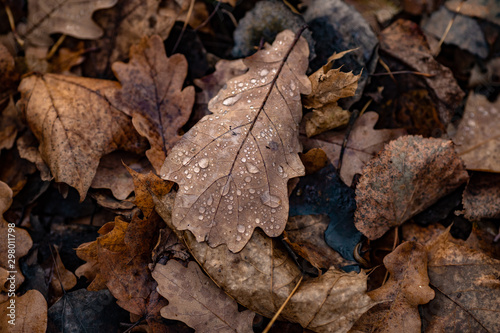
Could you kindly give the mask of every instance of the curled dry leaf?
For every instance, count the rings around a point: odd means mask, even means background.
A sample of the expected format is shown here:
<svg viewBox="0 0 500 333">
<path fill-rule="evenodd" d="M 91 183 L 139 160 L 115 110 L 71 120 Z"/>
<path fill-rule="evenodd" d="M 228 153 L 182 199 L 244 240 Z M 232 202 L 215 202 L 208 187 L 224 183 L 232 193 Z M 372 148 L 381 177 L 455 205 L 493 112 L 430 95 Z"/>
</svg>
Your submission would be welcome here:
<svg viewBox="0 0 500 333">
<path fill-rule="evenodd" d="M 378 303 L 361 317 L 350 332 L 389 332 L 398 333 L 403 332 L 408 333 L 413 332 L 418 333 L 421 329 L 421 321 L 417 305 L 426 304 L 435 297 L 434 291 L 429 286 L 429 278 L 427 274 L 427 253 L 425 247 L 415 242 L 405 242 L 384 258 L 383 262 L 390 274 L 390 278 L 383 286 L 368 293 L 371 298 Z"/>
<path fill-rule="evenodd" d="M 358 173 L 362 173 L 364 165 L 371 159 L 384 147 L 384 144 L 407 133 L 402 129 L 387 129 L 375 130 L 374 127 L 379 117 L 377 113 L 373 112 L 367 112 L 358 118 L 353 127 L 348 139 L 344 154 L 340 175 L 343 181 L 350 187 L 354 175 Z M 311 139 L 301 136 L 301 141 L 305 149 L 322 148 L 325 152 L 333 165 L 337 167 L 343 142 L 346 135 L 345 131 L 340 132 L 330 131 L 321 134 Z"/>
<path fill-rule="evenodd" d="M 172 55 L 169 59 L 166 55 L 162 39 L 156 35 L 149 38 L 145 36 L 139 44 L 131 47 L 130 52 L 130 61 L 126 64 L 118 62 L 113 64 L 113 71 L 122 84 L 122 89 L 113 92 L 109 97 L 113 105 L 132 117 L 132 121 L 138 133 L 147 138 L 151 146 L 146 155 L 155 169 L 159 172 L 168 152 L 180 138 L 178 132 L 189 118 L 194 101 L 194 87 L 190 86 L 183 89 L 183 85 L 187 72 L 187 62 L 184 56 L 180 54 Z"/>
<path fill-rule="evenodd" d="M 428 269 L 431 286 L 435 289 L 436 298 L 428 304 L 423 307 L 422 318 L 426 332 L 456 332 L 466 330 L 470 332 L 500 332 L 500 323 L 498 319 L 498 310 L 500 306 L 500 284 L 498 278 L 500 274 L 500 261 L 489 257 L 484 253 L 450 242 L 449 229 L 427 246 L 428 252 Z"/>
<path fill-rule="evenodd" d="M 157 281 L 159 293 L 168 300 L 168 306 L 161 309 L 161 314 L 164 318 L 183 321 L 198 332 L 253 332 L 252 324 L 255 313 L 248 310 L 239 313 L 237 303 L 216 286 L 201 270 L 195 262 L 191 261 L 187 268 L 175 260 L 169 260 L 166 265 L 157 265 L 152 273 L 153 278 Z"/>
<path fill-rule="evenodd" d="M 62 296 L 65 292 L 70 290 L 76 285 L 77 281 L 75 274 L 74 274 L 66 268 L 60 257 L 59 252 L 56 246 L 54 246 L 53 251 L 54 257 L 50 257 L 49 261 L 48 266 L 45 270 L 46 272 L 46 276 L 50 281 L 50 286 L 53 292 L 53 297 L 58 298 Z"/>
<path fill-rule="evenodd" d="M 10 301 L 0 304 L 0 327 L 6 331 L 16 332 L 45 333 L 47 329 L 47 303 L 43 295 L 37 290 L 29 290 L 24 295 L 15 298 L 14 311 L 13 315 L 9 316 L 12 310 L 8 308 Z M 8 322 L 13 319 L 13 324 Z"/>
<path fill-rule="evenodd" d="M 304 168 L 298 156 L 301 150 L 297 130 L 302 114 L 300 94 L 310 92 L 310 82 L 304 74 L 308 65 L 308 46 L 304 38 L 294 39 L 294 34 L 287 30 L 278 35 L 272 46 L 268 45 L 243 62 L 250 68 L 247 73 L 229 81 L 216 97 L 210 101 L 209 108 L 215 114 L 206 116 L 187 132 L 168 156 L 162 168 L 162 178 L 177 182 L 179 186 L 174 212 L 174 226 L 180 230 L 191 230 L 199 241 L 207 240 L 211 247 L 226 243 L 231 251 L 240 251 L 250 238 L 255 228 L 259 227 L 272 237 L 280 235 L 284 229 L 288 216 L 288 203 L 287 180 L 304 174 Z"/>
<path fill-rule="evenodd" d="M 491 174 L 475 173 L 471 178 L 463 194 L 463 203 L 465 211 L 465 217 L 471 220 L 479 220 L 483 218 L 487 218 L 491 219 L 500 218 L 500 174 Z"/>
<path fill-rule="evenodd" d="M 390 26 L 382 31 L 380 35 L 380 46 L 382 51 L 387 53 L 408 66 L 415 71 L 428 74 L 423 79 L 428 87 L 434 100 L 435 100 L 441 122 L 445 125 L 449 123 L 454 111 L 462 102 L 464 93 L 459 86 L 456 81 L 451 70 L 437 62 L 432 55 L 424 35 L 417 24 L 407 20 L 399 19 Z"/>
<path fill-rule="evenodd" d="M 28 125 L 40 143 L 39 150 L 43 159 L 50 169 L 57 182 L 64 182 L 78 190 L 82 202 L 93 179 L 101 157 L 117 149 L 122 149 L 138 153 L 142 151 L 144 145 L 134 129 L 129 117 L 111 105 L 104 95 L 107 90 L 114 90 L 118 88 L 117 82 L 78 77 L 74 77 L 50 74 L 30 76 L 22 80 L 18 90 L 22 93 L 21 105 L 25 112 Z"/>
<path fill-rule="evenodd" d="M 357 209 L 355 213 L 355 225 L 362 233 L 370 239 L 377 239 L 392 227 L 400 225 L 407 220 L 430 206 L 440 198 L 450 193 L 468 179 L 468 175 L 460 159 L 455 152 L 452 141 L 439 139 L 425 138 L 418 136 L 405 136 L 389 143 L 379 155 L 367 164 L 356 190 L 356 197 Z"/>
<path fill-rule="evenodd" d="M 30 0 L 28 3 L 28 24 L 21 30 L 23 36 L 29 43 L 40 46 L 50 46 L 53 42 L 49 35 L 56 33 L 66 34 L 79 39 L 96 39 L 102 36 L 103 30 L 91 19 L 94 11 L 105 8 L 109 8 L 115 5 L 118 0 L 89 0 L 85 1 L 75 0 Z"/>
<path fill-rule="evenodd" d="M 4 256 L 4 260 L 0 261 L 0 276 L 2 279 L 0 282 L 0 292 L 10 292 L 12 289 L 17 290 L 24 280 L 19 260 L 27 254 L 33 245 L 32 239 L 26 230 L 15 227 L 15 223 L 9 223 L 3 219 L 3 215 L 8 209 L 12 203 L 13 192 L 6 183 L 0 181 L 0 251 Z M 15 254 L 12 253 L 12 244 L 15 244 Z M 15 279 L 5 280 L 10 278 L 15 275 Z M 11 286 L 14 281 L 15 287 Z M 15 271 L 15 273 L 11 273 L 8 271 Z M 13 255 L 12 259 L 9 255 Z M 1 326 L 5 327 L 9 326 Z"/>
<path fill-rule="evenodd" d="M 238 302 L 251 310 L 268 317 L 272 317 L 288 297 L 296 285 L 301 275 L 299 268 L 278 240 L 267 237 L 262 231 L 257 230 L 243 249 L 238 253 L 233 253 L 225 244 L 212 249 L 206 242 L 198 242 L 190 231 L 175 231 L 186 244 L 191 253 L 215 283 Z M 355 321 L 375 303 L 366 294 L 366 284 L 367 278 L 365 274 L 347 273 L 331 268 L 320 277 L 303 281 L 281 313 L 279 318 L 300 324 L 305 328 L 318 332 L 347 332 Z M 157 211 L 169 226 L 172 222 L 173 195 L 169 194 L 162 198 L 154 197 Z"/>
<path fill-rule="evenodd" d="M 342 126 L 347 125 L 350 116 L 350 112 L 343 109 L 337 104 L 338 99 L 354 96 L 358 86 L 358 81 L 362 74 L 356 75 L 351 72 L 341 72 L 341 68 L 332 69 L 334 60 L 342 57 L 349 50 L 337 56 L 335 55 L 327 64 L 308 77 L 312 86 L 312 92 L 303 98 L 303 103 L 305 108 L 314 109 L 311 113 L 306 114 L 304 118 L 306 122 L 305 128 L 308 137 L 314 136 L 328 130 Z"/>
<path fill-rule="evenodd" d="M 471 93 L 467 101 L 464 114 L 455 134 L 452 139 L 456 145 L 457 152 L 464 161 L 467 169 L 472 170 L 494 172 L 500 172 L 500 126 L 497 126 L 498 118 L 500 114 L 500 99 L 493 103 L 489 102 L 486 96 L 478 94 Z"/>
</svg>

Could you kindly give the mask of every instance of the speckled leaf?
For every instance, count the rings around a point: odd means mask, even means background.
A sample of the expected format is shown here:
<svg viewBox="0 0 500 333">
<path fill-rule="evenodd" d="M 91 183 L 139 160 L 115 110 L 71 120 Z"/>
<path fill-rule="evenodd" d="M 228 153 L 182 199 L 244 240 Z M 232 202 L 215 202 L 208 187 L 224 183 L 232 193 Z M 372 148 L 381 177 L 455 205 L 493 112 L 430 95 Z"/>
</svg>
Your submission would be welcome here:
<svg viewBox="0 0 500 333">
<path fill-rule="evenodd" d="M 209 108 L 213 113 L 204 117 L 181 139 L 168 156 L 162 168 L 162 178 L 177 182 L 179 186 L 174 212 L 174 226 L 181 230 L 191 230 L 199 241 L 207 240 L 211 247 L 224 243 L 234 252 L 240 251 L 250 238 L 255 228 L 260 226 L 271 238 L 280 235 L 284 229 L 288 215 L 287 180 L 304 174 L 304 168 L 298 156 L 301 148 L 298 138 L 298 125 L 302 116 L 300 93 L 307 94 L 310 90 L 310 82 L 304 74 L 308 65 L 308 47 L 306 41 L 301 38 L 294 44 L 294 34 L 290 31 L 284 31 L 278 35 L 272 46 L 268 45 L 244 61 L 249 68 L 248 72 L 227 82 L 226 87 L 210 101 Z"/>
<path fill-rule="evenodd" d="M 459 155 L 464 161 L 467 169 L 472 170 L 494 172 L 500 173 L 500 126 L 498 126 L 498 118 L 500 114 L 500 99 L 493 103 L 489 102 L 486 96 L 477 94 L 471 93 L 467 100 L 463 117 L 452 140 L 456 145 L 456 149 Z"/>
<path fill-rule="evenodd" d="M 477 221 L 483 218 L 495 219 L 500 217 L 500 174 L 475 173 L 471 178 L 463 194 L 463 203 L 465 211 L 465 217 L 471 220 Z"/>
<path fill-rule="evenodd" d="M 161 309 L 161 314 L 164 318 L 183 321 L 198 332 L 252 332 L 252 322 L 255 314 L 248 310 L 239 313 L 237 303 L 216 286 L 201 270 L 195 262 L 191 261 L 187 268 L 175 260 L 169 260 L 166 265 L 157 265 L 152 273 L 153 278 L 157 281 L 159 293 L 168 300 L 169 304 Z"/>
<path fill-rule="evenodd" d="M 96 39 L 102 36 L 103 31 L 92 19 L 93 12 L 99 9 L 109 8 L 115 5 L 118 0 L 88 0 L 84 1 L 78 0 L 30 0 L 28 3 L 28 23 L 23 34 L 29 42 L 39 46 L 50 46 L 53 42 L 49 35 L 56 33 L 60 33 L 83 39 Z"/>
<path fill-rule="evenodd" d="M 184 56 L 180 54 L 174 54 L 169 59 L 166 55 L 162 39 L 156 35 L 149 38 L 145 36 L 139 44 L 132 46 L 130 50 L 130 60 L 127 64 L 119 62 L 113 64 L 112 68 L 122 85 L 121 89 L 113 92 L 109 97 L 115 106 L 132 117 L 132 121 L 138 133 L 147 138 L 151 147 L 145 154 L 158 173 L 168 152 L 181 137 L 177 134 L 181 128 L 188 120 L 194 103 L 194 86 L 189 86 L 183 89 L 183 85 L 187 72 L 188 65 Z"/>
<path fill-rule="evenodd" d="M 424 138 L 420 136 L 404 136 L 389 143 L 381 153 L 367 164 L 356 190 L 356 197 L 357 209 L 355 213 L 355 225 L 362 233 L 370 239 L 377 239 L 392 227 L 398 226 L 418 213 L 435 203 L 438 199 L 451 192 L 468 179 L 468 175 L 462 162 L 455 152 L 452 142 L 440 139 Z"/>
</svg>

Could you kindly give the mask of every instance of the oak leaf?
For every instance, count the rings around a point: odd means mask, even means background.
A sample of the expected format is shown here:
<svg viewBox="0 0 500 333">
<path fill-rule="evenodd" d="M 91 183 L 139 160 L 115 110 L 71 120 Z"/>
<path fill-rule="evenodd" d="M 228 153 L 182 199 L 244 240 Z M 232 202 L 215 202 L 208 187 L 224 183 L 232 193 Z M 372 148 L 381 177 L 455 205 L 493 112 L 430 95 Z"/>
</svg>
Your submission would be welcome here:
<svg viewBox="0 0 500 333">
<path fill-rule="evenodd" d="M 500 324 L 498 317 L 498 310 L 500 306 L 500 292 L 498 276 L 500 275 L 500 261 L 489 257 L 484 253 L 450 242 L 449 229 L 427 246 L 428 252 L 428 271 L 431 285 L 436 293 L 436 298 L 422 308 L 422 317 L 426 331 L 431 332 L 450 332 L 466 330 L 472 332 L 500 332 Z"/>
<path fill-rule="evenodd" d="M 302 274 L 295 262 L 278 240 L 268 237 L 260 230 L 255 231 L 250 240 L 239 253 L 233 253 L 225 244 L 212 249 L 206 242 L 198 242 L 191 232 L 174 230 L 179 238 L 184 241 L 193 256 L 215 283 L 238 302 L 251 310 L 270 318 L 275 314 L 293 290 Z M 347 273 L 332 268 L 317 278 L 304 280 L 282 311 L 279 318 L 300 324 L 305 328 L 318 332 L 347 332 L 356 320 L 371 307 L 375 304 L 366 294 L 367 275 L 363 274 Z M 154 196 L 157 211 L 168 225 L 172 225 L 173 194 L 169 194 L 161 198 Z"/>
<path fill-rule="evenodd" d="M 40 143 L 39 150 L 43 159 L 50 169 L 56 181 L 65 183 L 77 189 L 82 202 L 93 179 L 101 157 L 106 154 L 118 149 L 139 153 L 143 150 L 143 143 L 133 127 L 129 117 L 109 103 L 105 96 L 106 90 L 114 90 L 118 88 L 117 82 L 78 77 L 74 77 L 50 74 L 34 75 L 23 79 L 19 87 L 22 97 L 20 104 L 25 112 L 28 125 Z"/>
<path fill-rule="evenodd" d="M 43 295 L 37 290 L 29 290 L 23 295 L 15 298 L 14 309 L 15 326 L 7 322 L 13 318 L 8 316 L 11 312 L 8 306 L 11 305 L 10 301 L 5 302 L 0 304 L 0 325 L 5 331 L 18 332 L 45 333 L 47 329 L 47 303 Z"/>
<path fill-rule="evenodd" d="M 353 127 L 348 139 L 344 154 L 340 175 L 343 181 L 350 187 L 354 175 L 358 173 L 362 173 L 364 165 L 371 159 L 384 147 L 384 144 L 407 133 L 402 129 L 385 129 L 375 130 L 374 128 L 379 117 L 377 113 L 373 112 L 367 112 L 358 118 Z M 328 131 L 312 138 L 300 137 L 301 141 L 305 149 L 319 148 L 323 149 L 334 166 L 338 167 L 338 163 L 344 139 L 346 135 L 345 131 Z"/>
<path fill-rule="evenodd" d="M 152 273 L 153 278 L 157 281 L 159 293 L 168 300 L 168 306 L 161 309 L 161 314 L 164 318 L 183 321 L 198 332 L 253 332 L 252 323 L 255 313 L 248 310 L 239 313 L 237 303 L 216 286 L 201 270 L 195 262 L 190 261 L 187 268 L 174 260 L 170 260 L 164 265 L 157 265 Z"/>
<path fill-rule="evenodd" d="M 109 8 L 115 5 L 118 0 L 90 0 L 86 1 L 74 0 L 30 0 L 28 3 L 28 24 L 21 29 L 22 34 L 29 43 L 40 46 L 50 46 L 53 42 L 49 35 L 55 33 L 59 33 L 82 39 L 96 39 L 102 36 L 102 29 L 91 19 L 94 11 L 105 8 Z"/>
<path fill-rule="evenodd" d="M 478 94 L 471 93 L 467 100 L 463 117 L 452 139 L 456 145 L 457 152 L 464 161 L 467 169 L 472 170 L 494 172 L 500 172 L 500 128 L 496 124 L 500 111 L 500 99 L 493 103 L 489 102 L 486 96 Z"/>
<path fill-rule="evenodd" d="M 199 241 L 207 240 L 211 247 L 226 243 L 231 251 L 240 251 L 246 244 L 255 228 L 259 227 L 272 237 L 280 235 L 284 229 L 288 215 L 287 180 L 304 174 L 304 168 L 297 154 L 301 151 L 297 130 L 302 114 L 300 94 L 310 92 L 310 82 L 304 74 L 308 63 L 308 46 L 304 39 L 295 40 L 292 31 L 284 31 L 277 36 L 272 46 L 268 45 L 244 61 L 249 68 L 247 73 L 231 80 L 210 102 L 209 107 L 214 114 L 206 116 L 187 132 L 167 157 L 162 169 L 162 178 L 176 182 L 179 186 L 174 212 L 174 226 L 181 230 L 191 230 Z"/>
<path fill-rule="evenodd" d="M 417 333 L 421 331 L 421 321 L 417 305 L 426 304 L 435 297 L 434 291 L 429 286 L 429 278 L 427 274 L 427 253 L 425 247 L 416 242 L 405 242 L 384 258 L 384 264 L 391 275 L 388 280 L 383 286 L 368 293 L 371 298 L 378 303 L 361 317 L 350 332 L 392 332 L 396 333 L 403 332 L 413 332 Z"/>
<path fill-rule="evenodd" d="M 426 139 L 419 136 L 404 136 L 389 143 L 380 154 L 366 165 L 356 190 L 356 197 L 357 209 L 355 213 L 355 224 L 357 229 L 370 239 L 377 239 L 392 227 L 400 225 L 407 220 L 430 206 L 443 196 L 450 193 L 468 179 L 468 175 L 460 159 L 455 152 L 452 141 L 439 139 Z"/>
<path fill-rule="evenodd" d="M 187 62 L 184 56 L 180 54 L 172 55 L 169 59 L 166 55 L 162 39 L 156 35 L 149 38 L 143 38 L 139 44 L 131 47 L 130 52 L 130 61 L 126 64 L 118 62 L 113 64 L 112 68 L 122 85 L 121 90 L 113 91 L 109 98 L 116 107 L 132 117 L 132 121 L 138 133 L 147 138 L 151 146 L 146 155 L 158 173 L 168 153 L 180 137 L 178 133 L 181 128 L 188 120 L 194 103 L 194 86 L 189 86 L 183 89 L 184 80 L 187 74 Z"/>
</svg>

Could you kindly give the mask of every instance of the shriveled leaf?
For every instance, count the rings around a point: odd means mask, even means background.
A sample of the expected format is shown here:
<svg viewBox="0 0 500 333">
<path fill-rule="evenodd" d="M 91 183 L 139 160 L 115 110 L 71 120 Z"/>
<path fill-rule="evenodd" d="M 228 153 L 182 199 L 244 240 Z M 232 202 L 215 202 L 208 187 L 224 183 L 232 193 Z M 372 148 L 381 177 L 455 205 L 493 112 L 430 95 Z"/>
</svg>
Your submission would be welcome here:
<svg viewBox="0 0 500 333">
<path fill-rule="evenodd" d="M 374 127 L 379 117 L 377 113 L 373 112 L 366 112 L 356 121 L 349 136 L 344 154 L 340 175 L 343 181 L 350 187 L 354 175 L 362 172 L 364 165 L 371 159 L 384 147 L 384 144 L 406 133 L 403 129 L 387 129 L 375 130 Z M 318 148 L 322 148 L 334 166 L 338 166 L 338 162 L 344 138 L 345 138 L 345 131 L 339 132 L 330 131 L 321 134 L 311 139 L 301 136 L 301 141 L 305 149 Z"/>
<path fill-rule="evenodd" d="M 177 133 L 189 118 L 194 101 L 194 87 L 190 86 L 183 89 L 183 83 L 187 73 L 187 61 L 183 55 L 177 54 L 167 58 L 161 38 L 156 35 L 149 38 L 143 38 L 139 44 L 131 47 L 129 64 L 119 63 L 113 64 L 113 70 L 122 84 L 122 88 L 109 96 L 114 106 L 131 116 L 134 125 L 139 134 L 147 138 L 151 146 L 146 155 L 158 173 L 168 153 L 180 137 Z"/>
<path fill-rule="evenodd" d="M 132 177 L 135 189 L 135 193 L 136 197 L 135 202 L 136 204 L 147 218 L 154 209 L 154 204 L 153 200 L 151 196 L 151 191 L 160 195 L 165 195 L 169 193 L 174 183 L 170 182 L 164 181 L 157 176 L 152 172 L 145 174 L 139 173 L 132 169 L 127 166 L 125 166 L 127 170 Z"/>
<path fill-rule="evenodd" d="M 362 233 L 370 239 L 377 239 L 392 227 L 400 225 L 407 220 L 430 206 L 443 196 L 450 193 L 468 179 L 468 175 L 460 159 L 455 152 L 452 142 L 440 139 L 424 138 L 420 136 L 405 136 L 389 143 L 379 155 L 367 164 L 356 190 L 356 197 L 357 209 L 355 215 L 355 225 Z"/>
<path fill-rule="evenodd" d="M 463 194 L 463 203 L 465 211 L 465 217 L 471 220 L 479 220 L 483 218 L 490 218 L 492 219 L 500 217 L 500 175 L 496 174 L 489 174 L 477 173 L 472 176 Z"/>
<path fill-rule="evenodd" d="M 23 35 L 29 43 L 40 46 L 50 46 L 53 42 L 49 35 L 56 33 L 66 34 L 76 38 L 85 39 L 96 39 L 102 36 L 103 30 L 91 19 L 94 11 L 105 8 L 109 8 L 115 5 L 118 0 L 89 0 L 85 1 L 75 0 L 30 0 L 28 3 L 28 24 L 23 30 Z"/>
<path fill-rule="evenodd" d="M 13 306 L 14 310 L 12 314 L 11 309 L 7 308 L 11 305 L 10 300 L 4 303 L 0 304 L 0 326 L 4 332 L 16 332 L 45 333 L 47 329 L 47 303 L 43 295 L 37 290 L 30 290 L 20 297 L 10 298 L 15 301 Z M 13 324 L 8 322 L 13 319 Z"/>
<path fill-rule="evenodd" d="M 478 94 L 471 93 L 466 103 L 464 115 L 455 134 L 452 139 L 456 145 L 456 149 L 459 155 L 464 161 L 467 169 L 472 170 L 495 172 L 500 172 L 500 127 L 496 125 L 500 111 L 500 98 L 493 103 L 489 102 L 486 96 Z"/>
<path fill-rule="evenodd" d="M 426 304 L 435 297 L 434 291 L 429 286 L 429 278 L 427 274 L 427 253 L 425 247 L 415 242 L 405 242 L 384 258 L 384 264 L 390 274 L 388 281 L 383 286 L 368 293 L 371 298 L 378 303 L 361 317 L 350 332 L 392 332 L 396 333 L 403 332 L 412 332 L 419 333 L 421 329 L 421 322 L 417 305 Z"/>
<path fill-rule="evenodd" d="M 174 226 L 180 230 L 191 230 L 199 241 L 207 240 L 210 245 L 228 244 L 229 250 L 237 252 L 243 248 L 257 226 L 274 238 L 283 232 L 288 216 L 287 180 L 304 174 L 304 168 L 297 154 L 301 149 L 298 139 L 298 126 L 302 114 L 300 94 L 310 92 L 310 82 L 304 74 L 307 67 L 308 48 L 305 40 L 301 38 L 295 43 L 292 31 L 284 31 L 278 35 L 272 46 L 268 45 L 244 61 L 249 68 L 247 73 L 231 80 L 210 103 L 209 108 L 215 114 L 206 116 L 187 132 L 168 156 L 162 169 L 162 178 L 177 182 L 179 186 L 174 213 Z"/>
<path fill-rule="evenodd" d="M 26 114 L 27 123 L 40 143 L 39 149 L 43 159 L 50 169 L 57 182 L 63 182 L 77 189 L 82 202 L 93 179 L 101 157 L 114 150 L 121 149 L 139 153 L 142 149 L 143 143 L 133 128 L 131 121 L 126 115 L 109 104 L 104 95 L 107 90 L 116 90 L 118 86 L 117 82 L 77 77 L 47 74 L 29 76 L 21 82 L 19 90 L 22 94 L 21 104 Z"/>
<path fill-rule="evenodd" d="M 206 242 L 199 243 L 189 231 L 176 231 L 186 244 L 192 254 L 218 286 L 247 308 L 268 317 L 272 317 L 288 297 L 300 278 L 301 272 L 293 260 L 277 240 L 268 237 L 261 231 L 257 230 L 243 249 L 238 253 L 233 253 L 225 244 L 212 249 Z M 300 324 L 305 328 L 318 332 L 347 332 L 354 322 L 375 303 L 366 294 L 366 274 L 345 273 L 331 268 L 319 278 L 304 280 L 281 313 L 279 318 Z M 169 226 L 172 220 L 173 195 L 168 195 L 162 198 L 155 197 L 156 209 Z"/>
<path fill-rule="evenodd" d="M 12 198 L 13 192 L 6 183 L 0 181 L 0 253 L 4 255 L 4 260 L 0 261 L 0 276 L 3 278 L 0 282 L 0 292 L 7 292 L 11 289 L 17 290 L 24 280 L 19 260 L 27 254 L 33 245 L 32 239 L 26 230 L 16 227 L 14 223 L 8 223 L 2 216 L 8 209 L 12 203 Z M 12 244 L 15 244 L 14 253 L 12 253 Z M 1 327 L 10 327 L 4 326 Z"/>
<path fill-rule="evenodd" d="M 46 268 L 46 276 L 50 277 L 50 287 L 52 288 L 54 296 L 58 298 L 62 296 L 65 291 L 69 291 L 76 285 L 77 281 L 75 274 L 74 274 L 66 268 L 60 257 L 58 249 L 54 246 L 53 252 L 55 261 L 55 263 L 51 256 L 49 260 L 49 267 Z"/>
<path fill-rule="evenodd" d="M 450 121 L 455 109 L 461 105 L 464 95 L 464 93 L 458 85 L 450 69 L 438 63 L 432 55 L 429 47 L 423 33 L 420 29 L 417 24 L 407 20 L 399 19 L 390 26 L 382 31 L 380 35 L 380 46 L 382 50 L 403 63 L 414 71 L 429 74 L 423 78 L 432 96 L 435 101 L 441 122 L 446 126 Z"/>
<path fill-rule="evenodd" d="M 216 286 L 201 270 L 195 262 L 191 261 L 187 268 L 174 260 L 169 260 L 166 265 L 157 265 L 152 273 L 153 278 L 157 281 L 159 293 L 168 300 L 168 306 L 161 309 L 161 314 L 164 318 L 183 321 L 198 332 L 253 332 L 252 323 L 255 314 L 248 310 L 239 313 L 237 303 Z"/>
<path fill-rule="evenodd" d="M 355 76 L 352 72 L 342 72 L 341 68 L 331 69 L 334 60 L 343 55 L 335 55 L 328 64 L 309 76 L 312 87 L 312 92 L 303 98 L 303 103 L 305 108 L 314 109 L 311 113 L 306 114 L 304 118 L 306 122 L 306 133 L 308 137 L 316 135 L 331 129 L 346 125 L 349 122 L 350 112 L 343 109 L 336 102 L 342 98 L 350 97 L 355 95 L 361 74 Z"/>
<path fill-rule="evenodd" d="M 500 332 L 500 323 L 498 319 L 498 310 L 500 306 L 500 284 L 498 278 L 500 274 L 500 261 L 493 259 L 482 253 L 454 243 L 450 241 L 449 230 L 447 230 L 432 243 L 427 246 L 429 256 L 428 269 L 431 286 L 435 289 L 436 298 L 427 305 L 423 306 L 422 318 L 427 332 L 450 332 L 466 330 L 472 332 Z"/>
<path fill-rule="evenodd" d="M 324 234 L 331 220 L 325 215 L 303 215 L 290 217 L 284 233 L 285 240 L 295 252 L 311 263 L 315 267 L 319 269 L 327 269 L 333 266 L 338 268 L 355 263 L 350 263 L 346 260 L 337 252 L 332 249 L 325 241 Z"/>
</svg>

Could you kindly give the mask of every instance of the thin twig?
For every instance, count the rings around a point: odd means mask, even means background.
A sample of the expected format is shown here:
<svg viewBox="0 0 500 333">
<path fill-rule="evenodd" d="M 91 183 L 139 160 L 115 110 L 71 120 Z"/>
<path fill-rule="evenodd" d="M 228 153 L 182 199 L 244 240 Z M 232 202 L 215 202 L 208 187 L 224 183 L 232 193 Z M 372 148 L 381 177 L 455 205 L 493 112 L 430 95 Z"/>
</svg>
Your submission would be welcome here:
<svg viewBox="0 0 500 333">
<path fill-rule="evenodd" d="M 391 75 L 389 76 L 393 77 L 393 75 L 407 74 L 411 74 L 416 75 L 427 77 L 433 77 L 436 75 L 434 74 L 425 73 L 413 71 L 394 71 L 396 72 L 382 73 L 378 73 L 370 74 L 370 76 L 380 76 Z"/>
<path fill-rule="evenodd" d="M 222 1 L 218 1 L 216 6 L 212 12 L 207 18 L 206 20 L 196 27 L 193 31 L 196 31 L 204 27 L 211 19 L 215 14 L 220 6 L 221 2 Z"/>
<path fill-rule="evenodd" d="M 20 46 L 24 46 L 24 42 L 20 37 L 17 32 L 15 25 L 15 20 L 9 5 L 8 4 L 4 2 L 4 6 L 9 22 L 10 27 L 15 38 L 17 42 Z"/>
<path fill-rule="evenodd" d="M 465 0 L 462 0 L 457 7 L 452 18 L 449 22 L 442 37 L 438 44 L 438 46 L 435 51 L 433 55 L 436 56 L 440 53 L 442 45 L 448 34 L 455 20 L 462 8 L 463 3 L 464 5 Z"/>
</svg>

